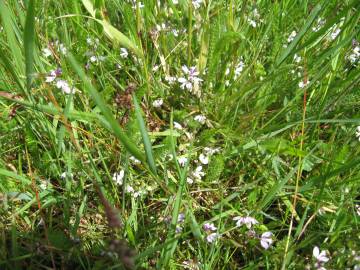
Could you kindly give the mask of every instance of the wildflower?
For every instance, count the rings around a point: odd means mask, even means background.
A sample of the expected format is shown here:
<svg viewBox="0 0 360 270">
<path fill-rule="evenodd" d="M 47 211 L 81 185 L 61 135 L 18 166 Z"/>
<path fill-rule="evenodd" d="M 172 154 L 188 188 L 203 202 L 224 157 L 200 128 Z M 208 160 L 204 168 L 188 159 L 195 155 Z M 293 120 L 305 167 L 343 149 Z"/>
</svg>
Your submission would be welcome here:
<svg viewBox="0 0 360 270">
<path fill-rule="evenodd" d="M 160 25 L 156 25 L 157 32 L 158 31 L 165 30 L 166 29 L 166 25 L 163 23 Z"/>
<path fill-rule="evenodd" d="M 251 27 L 252 26 L 254 28 L 256 28 L 257 24 L 255 21 L 249 18 L 247 20 Z"/>
<path fill-rule="evenodd" d="M 73 174 L 71 173 L 63 172 L 60 176 L 60 178 L 65 179 L 68 177 L 71 178 L 73 178 Z"/>
<path fill-rule="evenodd" d="M 129 193 L 134 193 L 134 188 L 132 186 L 128 185 L 126 187 L 126 192 Z"/>
<path fill-rule="evenodd" d="M 341 31 L 341 29 L 337 27 L 334 27 L 332 33 L 331 31 L 330 38 L 331 40 L 335 40 L 340 33 Z"/>
<path fill-rule="evenodd" d="M 182 232 L 183 228 L 181 226 L 177 225 L 175 229 L 175 233 L 179 234 L 180 233 Z"/>
<path fill-rule="evenodd" d="M 309 79 L 308 81 L 304 82 L 305 81 L 300 81 L 298 84 L 299 87 L 302 88 L 303 88 L 307 87 L 310 83 Z"/>
<path fill-rule="evenodd" d="M 203 228 L 204 230 L 209 232 L 210 231 L 216 231 L 217 229 L 217 227 L 212 223 L 205 223 L 203 226 Z"/>
<path fill-rule="evenodd" d="M 193 7 L 196 9 L 200 8 L 201 4 L 203 1 L 204 0 L 192 0 Z"/>
<path fill-rule="evenodd" d="M 209 163 L 209 159 L 208 156 L 203 155 L 205 154 L 200 154 L 199 157 L 199 161 L 203 164 L 205 165 Z"/>
<path fill-rule="evenodd" d="M 128 52 L 126 48 L 120 48 L 120 56 L 123 58 L 127 58 L 128 56 Z"/>
<path fill-rule="evenodd" d="M 296 54 L 294 56 L 294 60 L 296 63 L 300 63 L 301 61 L 301 57 Z"/>
<path fill-rule="evenodd" d="M 96 56 L 91 56 L 90 59 L 91 62 L 96 62 L 98 60 Z"/>
<path fill-rule="evenodd" d="M 86 40 L 86 43 L 91 46 L 92 44 L 93 46 L 93 41 L 89 36 Z"/>
<path fill-rule="evenodd" d="M 208 235 L 207 236 L 206 238 L 207 242 L 212 243 L 214 242 L 218 239 L 220 235 L 217 233 L 212 233 Z"/>
<path fill-rule="evenodd" d="M 60 43 L 58 47 L 58 50 L 64 55 L 68 54 L 67 53 L 67 48 L 63 45 L 65 44 Z"/>
<path fill-rule="evenodd" d="M 176 82 L 177 79 L 175 77 L 169 76 L 165 76 L 165 81 L 166 81 L 170 84 L 174 84 L 172 83 Z"/>
<path fill-rule="evenodd" d="M 195 66 L 188 68 L 187 66 L 183 65 L 182 68 L 183 74 L 184 72 L 185 77 L 182 77 L 178 78 L 178 82 L 181 83 L 180 88 L 183 89 L 188 89 L 191 93 L 194 87 L 195 89 L 203 80 L 198 77 L 199 73 L 196 69 L 196 67 Z"/>
<path fill-rule="evenodd" d="M 241 59 L 240 61 L 235 68 L 235 73 L 234 71 L 235 75 L 234 78 L 235 80 L 239 77 L 243 70 L 245 66 L 244 62 Z"/>
<path fill-rule="evenodd" d="M 204 178 L 205 174 L 202 170 L 202 166 L 198 166 L 192 174 L 192 175 L 195 179 L 200 181 L 202 178 L 203 176 Z"/>
<path fill-rule="evenodd" d="M 185 220 L 185 214 L 183 213 L 179 213 L 177 222 L 179 223 L 183 223 Z"/>
<path fill-rule="evenodd" d="M 220 148 L 214 148 L 206 147 L 205 146 L 204 151 L 207 155 L 212 155 L 216 153 L 219 153 L 220 152 Z"/>
<path fill-rule="evenodd" d="M 206 118 L 206 116 L 202 115 L 198 115 L 194 117 L 194 120 L 200 123 L 201 124 L 205 124 Z"/>
<path fill-rule="evenodd" d="M 355 64 L 359 61 L 360 57 L 360 46 L 356 46 L 355 49 L 354 47 L 351 54 L 347 56 L 348 60 L 352 63 L 350 64 Z"/>
<path fill-rule="evenodd" d="M 359 142 L 360 140 L 360 126 L 357 126 L 355 134 L 356 138 L 358 138 Z"/>
<path fill-rule="evenodd" d="M 199 270 L 200 268 L 200 263 L 196 260 L 192 260 L 193 259 L 189 260 L 186 260 L 182 262 L 182 267 L 183 265 L 184 269 L 193 270 Z"/>
<path fill-rule="evenodd" d="M 180 125 L 182 124 L 178 124 L 180 123 L 174 121 L 173 124 L 175 129 L 181 130 L 184 128 Z"/>
<path fill-rule="evenodd" d="M 194 180 L 192 178 L 188 177 L 187 178 L 187 183 L 189 184 L 193 184 Z"/>
<path fill-rule="evenodd" d="M 248 216 L 244 217 L 238 216 L 233 218 L 236 222 L 236 226 L 239 227 L 240 227 L 245 224 L 248 229 L 249 229 L 254 225 L 258 224 L 258 222 L 255 218 Z"/>
<path fill-rule="evenodd" d="M 153 72 L 156 72 L 159 68 L 161 66 L 157 65 L 154 65 L 152 69 Z"/>
<path fill-rule="evenodd" d="M 317 23 L 317 25 L 313 27 L 312 28 L 313 31 L 316 32 L 320 30 L 324 25 L 326 21 L 324 19 L 320 18 L 318 18 Z"/>
<path fill-rule="evenodd" d="M 230 69 L 228 68 L 226 68 L 225 73 L 226 76 L 230 74 Z"/>
<path fill-rule="evenodd" d="M 65 94 L 69 94 L 73 92 L 72 91 L 68 83 L 64 80 L 59 80 L 56 82 L 56 86 L 57 88 L 62 90 Z"/>
<path fill-rule="evenodd" d="M 141 162 L 141 161 L 137 159 L 133 156 L 132 155 L 129 159 L 135 164 L 140 164 Z"/>
<path fill-rule="evenodd" d="M 313 255 L 317 261 L 315 265 L 318 268 L 316 269 L 320 269 L 324 266 L 322 265 L 330 260 L 329 259 L 326 255 L 326 251 L 321 251 L 320 253 L 320 250 L 316 245 L 313 250 Z"/>
<path fill-rule="evenodd" d="M 46 78 L 45 82 L 49 83 L 54 81 L 56 78 L 56 70 L 52 70 L 48 76 L 46 76 Z"/>
<path fill-rule="evenodd" d="M 292 42 L 296 36 L 297 35 L 296 31 L 292 31 L 287 40 L 288 43 Z"/>
<path fill-rule="evenodd" d="M 357 215 L 360 216 L 360 205 L 356 205 L 355 208 Z M 360 258 L 360 257 L 359 256 L 359 258 Z"/>
<path fill-rule="evenodd" d="M 270 232 L 266 232 L 262 234 L 260 239 L 260 243 L 261 245 L 264 249 L 268 249 L 271 245 L 273 242 L 272 235 L 274 235 Z"/>
<path fill-rule="evenodd" d="M 125 172 L 126 171 L 122 170 L 118 173 L 114 173 L 112 178 L 114 182 L 118 185 L 122 185 L 123 184 L 123 180 L 125 173 Z"/>
<path fill-rule="evenodd" d="M 50 49 L 46 48 L 45 47 L 42 51 L 44 57 L 48 58 L 48 57 L 52 55 L 52 53 Z"/>
<path fill-rule="evenodd" d="M 179 165 L 182 167 L 184 167 L 188 159 L 185 157 L 179 157 L 178 160 Z"/>
<path fill-rule="evenodd" d="M 163 104 L 163 99 L 159 99 L 155 100 L 152 104 L 155 108 L 158 108 L 162 106 Z"/>
</svg>

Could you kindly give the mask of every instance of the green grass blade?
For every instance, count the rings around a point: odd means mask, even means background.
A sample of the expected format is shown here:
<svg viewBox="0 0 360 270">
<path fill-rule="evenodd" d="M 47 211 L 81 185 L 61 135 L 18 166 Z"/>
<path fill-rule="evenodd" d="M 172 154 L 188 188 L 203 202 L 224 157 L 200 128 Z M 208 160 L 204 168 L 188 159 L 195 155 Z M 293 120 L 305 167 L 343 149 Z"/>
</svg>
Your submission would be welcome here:
<svg viewBox="0 0 360 270">
<path fill-rule="evenodd" d="M 290 44 L 283 52 L 277 60 L 274 66 L 278 66 L 285 61 L 285 60 L 291 53 L 296 46 L 300 41 L 302 37 L 306 34 L 307 30 L 309 29 L 319 13 L 322 9 L 322 4 L 317 4 L 314 8 L 302 27 L 299 32 L 294 39 Z"/>
<path fill-rule="evenodd" d="M 28 7 L 24 32 L 24 37 L 25 65 L 26 71 L 27 85 L 27 89 L 30 90 L 33 76 L 34 68 L 33 64 L 34 60 L 34 55 L 35 31 L 34 19 L 35 17 L 35 0 L 30 0 L 28 4 Z"/>
<path fill-rule="evenodd" d="M 136 98 L 135 94 L 133 94 L 133 101 L 138 124 L 139 124 L 140 132 L 142 137 L 146 155 L 146 157 L 149 167 L 151 170 L 155 175 L 157 174 L 156 165 L 152 151 L 152 147 L 148 132 L 147 131 L 144 119 L 143 118 L 141 111 L 141 109 Z"/>
</svg>

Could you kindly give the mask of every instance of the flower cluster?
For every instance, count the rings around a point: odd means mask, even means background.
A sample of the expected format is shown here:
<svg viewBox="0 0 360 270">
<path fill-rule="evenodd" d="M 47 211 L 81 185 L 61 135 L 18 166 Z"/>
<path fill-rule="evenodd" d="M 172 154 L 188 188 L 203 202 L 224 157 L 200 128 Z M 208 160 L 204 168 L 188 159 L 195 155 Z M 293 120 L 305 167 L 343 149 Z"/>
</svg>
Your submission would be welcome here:
<svg viewBox="0 0 360 270">
<path fill-rule="evenodd" d="M 254 28 L 256 28 L 258 25 L 262 20 L 260 20 L 260 14 L 259 14 L 257 9 L 255 8 L 252 12 L 251 16 L 247 18 L 247 22 L 250 23 L 248 24 Z"/>
<path fill-rule="evenodd" d="M 254 218 L 250 216 L 238 216 L 233 218 L 234 221 L 236 221 L 236 226 L 239 227 L 245 225 L 249 231 L 248 232 L 248 236 L 255 237 L 256 233 L 253 228 L 256 225 L 260 223 Z M 267 249 L 272 245 L 273 241 L 273 233 L 269 231 L 262 233 L 259 237 L 260 245 L 265 249 Z"/>
<path fill-rule="evenodd" d="M 195 66 L 189 68 L 185 65 L 183 65 L 182 68 L 183 73 L 183 77 L 179 77 L 177 80 L 180 84 L 180 88 L 189 90 L 192 93 L 199 95 L 199 86 L 203 80 L 202 79 L 197 76 L 199 76 L 199 72 L 197 70 Z"/>
<path fill-rule="evenodd" d="M 212 223 L 205 223 L 203 226 L 204 231 L 207 233 L 206 240 L 209 243 L 213 243 L 221 236 L 215 231 L 217 231 L 217 227 Z"/>
</svg>

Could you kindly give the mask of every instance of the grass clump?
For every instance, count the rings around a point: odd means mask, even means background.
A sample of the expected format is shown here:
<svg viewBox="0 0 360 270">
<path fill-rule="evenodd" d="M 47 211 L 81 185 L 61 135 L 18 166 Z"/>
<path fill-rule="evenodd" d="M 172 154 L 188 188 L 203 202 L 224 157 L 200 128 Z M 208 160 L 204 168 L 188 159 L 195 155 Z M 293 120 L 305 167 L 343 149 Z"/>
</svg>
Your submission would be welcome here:
<svg viewBox="0 0 360 270">
<path fill-rule="evenodd" d="M 340 269 L 360 269 L 359 231 L 360 139 L 359 1 L 223 1 L 91 1 L 10 1 L 0 1 L 0 224 L 1 228 L 0 269 Z"/>
</svg>

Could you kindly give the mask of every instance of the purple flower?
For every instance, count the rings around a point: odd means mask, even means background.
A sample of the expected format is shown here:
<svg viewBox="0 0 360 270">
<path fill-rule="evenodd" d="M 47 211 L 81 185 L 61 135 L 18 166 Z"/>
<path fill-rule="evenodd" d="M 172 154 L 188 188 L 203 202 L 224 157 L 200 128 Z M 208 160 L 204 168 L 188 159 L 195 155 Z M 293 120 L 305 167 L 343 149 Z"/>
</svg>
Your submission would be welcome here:
<svg viewBox="0 0 360 270">
<path fill-rule="evenodd" d="M 236 226 L 240 227 L 241 226 L 245 224 L 248 229 L 249 229 L 253 226 L 252 225 L 258 224 L 258 222 L 255 218 L 248 216 L 244 217 L 238 216 L 233 218 L 236 222 Z"/>
<path fill-rule="evenodd" d="M 206 223 L 203 225 L 203 229 L 206 231 L 216 231 L 217 229 L 217 227 L 212 223 Z"/>
</svg>

